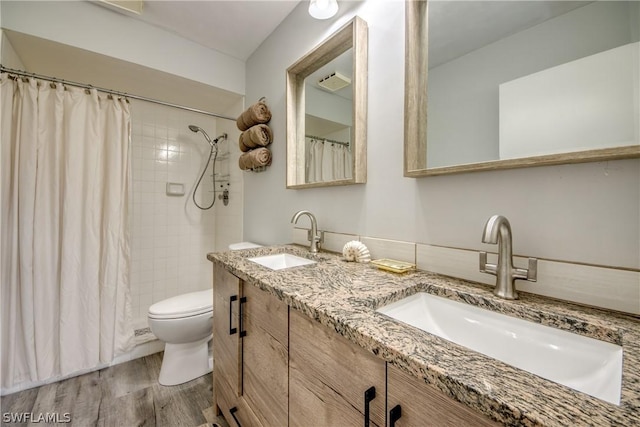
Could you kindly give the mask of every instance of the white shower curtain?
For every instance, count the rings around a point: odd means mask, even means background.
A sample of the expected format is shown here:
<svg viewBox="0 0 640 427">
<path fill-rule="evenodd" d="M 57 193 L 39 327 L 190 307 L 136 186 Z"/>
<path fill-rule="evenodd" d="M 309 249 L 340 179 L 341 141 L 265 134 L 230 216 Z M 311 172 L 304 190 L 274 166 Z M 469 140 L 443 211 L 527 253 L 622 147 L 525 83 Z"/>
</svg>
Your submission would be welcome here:
<svg viewBox="0 0 640 427">
<path fill-rule="evenodd" d="M 129 183 L 129 159 L 130 115 L 127 102 L 97 92 L 31 79 L 26 80 L 0 74 L 1 153 L 1 243 L 1 356 L 2 390 L 6 392 L 22 383 L 36 382 L 89 369 L 112 361 L 114 356 L 129 349 L 133 342 L 133 332 L 130 326 L 130 304 L 128 287 L 129 253 L 127 214 Z"/>
<path fill-rule="evenodd" d="M 326 182 L 352 178 L 352 159 L 349 146 L 342 144 L 337 144 L 322 140 L 318 140 L 308 137 L 304 139 L 306 144 L 305 151 L 305 175 L 307 183 L 322 182 Z"/>
</svg>

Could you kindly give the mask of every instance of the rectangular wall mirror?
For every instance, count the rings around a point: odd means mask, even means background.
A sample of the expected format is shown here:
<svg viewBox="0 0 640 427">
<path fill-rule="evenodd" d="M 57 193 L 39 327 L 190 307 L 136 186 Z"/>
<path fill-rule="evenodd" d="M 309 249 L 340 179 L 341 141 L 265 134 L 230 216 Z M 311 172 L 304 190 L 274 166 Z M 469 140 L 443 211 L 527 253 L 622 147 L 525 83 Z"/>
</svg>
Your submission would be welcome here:
<svg viewBox="0 0 640 427">
<path fill-rule="evenodd" d="M 366 183 L 367 71 L 367 48 L 368 42 L 366 21 L 356 17 L 287 69 L 287 188 L 307 188 Z"/>
<path fill-rule="evenodd" d="M 640 157 L 640 1 L 424 1 L 406 0 L 405 124 L 405 176 L 419 176 Z"/>
</svg>

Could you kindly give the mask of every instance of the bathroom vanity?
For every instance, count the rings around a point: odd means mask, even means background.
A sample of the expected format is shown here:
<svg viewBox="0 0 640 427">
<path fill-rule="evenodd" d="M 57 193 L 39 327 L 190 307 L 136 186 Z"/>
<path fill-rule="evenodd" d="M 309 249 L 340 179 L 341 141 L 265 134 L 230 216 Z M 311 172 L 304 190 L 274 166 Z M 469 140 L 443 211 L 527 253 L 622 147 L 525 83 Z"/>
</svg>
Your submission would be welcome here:
<svg viewBox="0 0 640 427">
<path fill-rule="evenodd" d="M 369 264 L 346 263 L 339 255 L 323 252 L 312 255 L 303 247 L 287 245 L 208 254 L 214 265 L 214 404 L 230 423 L 244 426 L 307 425 L 372 425 L 381 426 L 430 425 L 632 425 L 640 423 L 640 343 L 636 318 L 554 301 L 526 294 L 518 302 L 497 299 L 488 287 L 427 272 L 417 272 L 401 275 L 381 271 Z M 620 405 L 615 405 L 529 373 L 393 319 L 375 310 L 417 292 L 426 292 L 619 345 L 625 350 Z M 273 270 L 248 259 L 256 257 L 283 253 L 313 260 L 313 264 Z"/>
</svg>

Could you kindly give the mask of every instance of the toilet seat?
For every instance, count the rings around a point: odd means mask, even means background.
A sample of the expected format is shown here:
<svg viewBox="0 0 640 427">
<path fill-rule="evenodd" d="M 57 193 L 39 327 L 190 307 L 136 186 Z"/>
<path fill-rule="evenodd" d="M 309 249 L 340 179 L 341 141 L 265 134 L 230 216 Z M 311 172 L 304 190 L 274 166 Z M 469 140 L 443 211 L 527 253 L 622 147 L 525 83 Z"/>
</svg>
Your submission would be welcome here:
<svg viewBox="0 0 640 427">
<path fill-rule="evenodd" d="M 154 319 L 174 319 L 195 316 L 207 313 L 213 311 L 213 289 L 203 291 L 188 293 L 169 298 L 156 303 L 149 307 L 148 316 Z"/>
</svg>

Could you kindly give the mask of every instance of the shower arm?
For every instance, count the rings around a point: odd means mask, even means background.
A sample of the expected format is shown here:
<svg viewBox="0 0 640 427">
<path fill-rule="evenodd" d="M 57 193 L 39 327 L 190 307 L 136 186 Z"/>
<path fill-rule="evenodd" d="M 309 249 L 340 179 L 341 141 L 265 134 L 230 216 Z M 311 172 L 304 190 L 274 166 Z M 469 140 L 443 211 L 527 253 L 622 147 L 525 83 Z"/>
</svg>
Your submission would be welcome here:
<svg viewBox="0 0 640 427">
<path fill-rule="evenodd" d="M 194 133 L 201 132 L 205 138 L 212 148 L 213 148 L 215 144 L 217 144 L 220 139 L 227 139 L 227 133 L 224 133 L 219 136 L 213 140 L 212 140 L 204 130 L 198 126 L 194 125 L 188 125 L 189 129 Z"/>
</svg>

